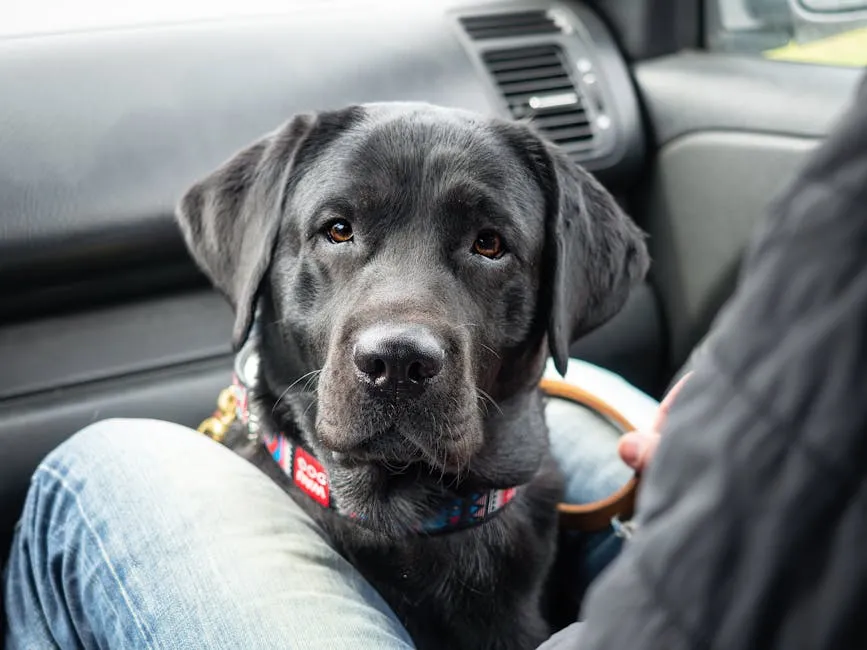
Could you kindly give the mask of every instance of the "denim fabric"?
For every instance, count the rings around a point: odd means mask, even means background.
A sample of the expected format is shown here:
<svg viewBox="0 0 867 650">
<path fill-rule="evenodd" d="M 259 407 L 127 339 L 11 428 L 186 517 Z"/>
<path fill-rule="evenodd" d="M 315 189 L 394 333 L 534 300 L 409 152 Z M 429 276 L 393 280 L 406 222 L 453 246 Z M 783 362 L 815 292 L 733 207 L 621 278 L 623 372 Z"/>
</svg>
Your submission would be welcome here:
<svg viewBox="0 0 867 650">
<path fill-rule="evenodd" d="M 87 427 L 50 454 L 35 472 L 2 586 L 9 621 L 5 636 L 8 650 L 55 648 L 222 648 L 412 648 L 412 641 L 380 596 L 326 541 L 321 531 L 281 490 L 254 467 L 204 437 L 178 425 L 148 420 L 109 420 Z M 547 408 L 555 451 L 562 467 L 571 476 L 568 499 L 574 502 L 612 491 L 628 476 L 615 453 L 616 437 L 580 408 L 553 401 Z M 610 534 L 603 534 L 585 546 L 591 576 L 603 568 L 612 557 Z"/>
<path fill-rule="evenodd" d="M 52 648 L 169 648 L 176 649 L 317 647 L 322 648 L 410 648 L 410 640 L 377 593 L 327 543 L 312 521 L 265 475 L 229 451 L 188 429 L 156 421 L 112 420 L 88 427 L 52 453 L 36 472 L 13 548 L 6 587 L 9 650 Z"/>
</svg>

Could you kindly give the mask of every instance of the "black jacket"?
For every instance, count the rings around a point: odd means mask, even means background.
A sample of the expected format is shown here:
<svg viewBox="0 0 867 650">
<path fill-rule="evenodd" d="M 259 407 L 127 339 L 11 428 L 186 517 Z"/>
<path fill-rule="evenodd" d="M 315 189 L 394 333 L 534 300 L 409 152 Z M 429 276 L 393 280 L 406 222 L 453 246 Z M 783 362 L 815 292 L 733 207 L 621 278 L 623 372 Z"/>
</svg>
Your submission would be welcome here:
<svg viewBox="0 0 867 650">
<path fill-rule="evenodd" d="M 590 591 L 581 622 L 542 645 L 545 650 L 742 649 L 867 649 L 867 296 L 867 82 L 863 83 L 851 110 L 774 207 L 748 251 L 738 289 L 717 320 L 693 374 L 675 402 L 663 432 L 663 441 L 641 488 L 637 534 Z"/>
</svg>

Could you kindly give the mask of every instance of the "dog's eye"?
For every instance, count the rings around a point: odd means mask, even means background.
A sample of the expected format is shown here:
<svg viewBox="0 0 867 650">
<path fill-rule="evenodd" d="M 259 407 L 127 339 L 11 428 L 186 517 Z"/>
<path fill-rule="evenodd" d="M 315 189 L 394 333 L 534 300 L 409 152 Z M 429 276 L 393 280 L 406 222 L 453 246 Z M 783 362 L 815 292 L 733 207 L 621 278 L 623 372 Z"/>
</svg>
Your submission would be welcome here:
<svg viewBox="0 0 867 650">
<path fill-rule="evenodd" d="M 475 253 L 491 259 L 499 259 L 505 252 L 505 248 L 501 237 L 498 233 L 488 230 L 479 232 L 471 250 Z"/>
<path fill-rule="evenodd" d="M 326 227 L 325 232 L 326 236 L 330 242 L 336 244 L 348 242 L 353 239 L 353 232 L 351 224 L 347 221 L 342 219 L 338 219 L 329 223 Z"/>
</svg>

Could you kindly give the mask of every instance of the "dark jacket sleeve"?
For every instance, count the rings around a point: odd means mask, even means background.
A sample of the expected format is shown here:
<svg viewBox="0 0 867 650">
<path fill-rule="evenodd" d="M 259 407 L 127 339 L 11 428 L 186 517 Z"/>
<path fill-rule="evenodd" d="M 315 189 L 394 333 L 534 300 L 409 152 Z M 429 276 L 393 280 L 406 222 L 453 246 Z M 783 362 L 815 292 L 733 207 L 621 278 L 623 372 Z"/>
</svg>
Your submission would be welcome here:
<svg viewBox="0 0 867 650">
<path fill-rule="evenodd" d="M 698 649 L 867 649 L 867 489 L 867 136 L 867 82 L 848 113 L 771 212 L 748 251 L 738 289 L 718 319 L 692 377 L 673 405 L 658 453 L 644 480 L 639 499 L 639 529 L 622 553 L 594 585 L 586 602 L 583 624 L 568 631 L 552 648 L 572 647 L 582 650 Z"/>
</svg>

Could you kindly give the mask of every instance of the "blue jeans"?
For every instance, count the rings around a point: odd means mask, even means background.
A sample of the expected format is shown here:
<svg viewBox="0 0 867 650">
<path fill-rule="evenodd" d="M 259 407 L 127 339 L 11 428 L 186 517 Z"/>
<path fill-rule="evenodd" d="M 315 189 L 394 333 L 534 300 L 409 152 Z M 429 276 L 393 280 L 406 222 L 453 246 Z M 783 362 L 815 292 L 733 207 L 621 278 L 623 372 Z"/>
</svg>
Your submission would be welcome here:
<svg viewBox="0 0 867 650">
<path fill-rule="evenodd" d="M 412 641 L 378 593 L 330 546 L 320 530 L 285 493 L 256 468 L 210 440 L 180 425 L 148 420 L 111 420 L 89 426 L 52 452 L 35 471 L 2 585 L 9 623 L 5 635 L 7 650 L 54 648 L 239 648 L 412 648 Z M 629 472 L 615 456 L 616 435 L 580 407 L 553 400 L 547 410 L 555 455 L 570 478 L 568 500 L 580 502 L 605 496 L 628 480 Z M 585 561 L 591 579 L 617 552 L 616 538 L 604 533 L 587 546 Z"/>
</svg>

